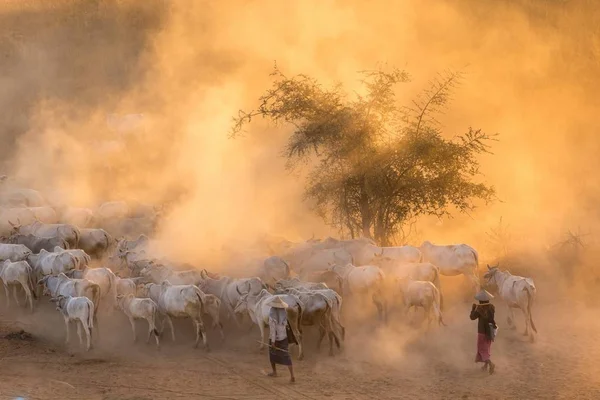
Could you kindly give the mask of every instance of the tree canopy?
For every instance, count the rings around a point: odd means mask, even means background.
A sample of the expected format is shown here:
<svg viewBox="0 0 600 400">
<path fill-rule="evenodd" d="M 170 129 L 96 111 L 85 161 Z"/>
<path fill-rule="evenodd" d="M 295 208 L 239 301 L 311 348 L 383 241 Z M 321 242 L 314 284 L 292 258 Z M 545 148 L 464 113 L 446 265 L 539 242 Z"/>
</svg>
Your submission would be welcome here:
<svg viewBox="0 0 600 400">
<path fill-rule="evenodd" d="M 305 190 L 305 199 L 310 200 L 315 210 L 327 222 L 352 237 L 362 236 L 373 238 L 383 245 L 389 245 L 407 222 L 421 215 L 449 215 L 451 207 L 464 213 L 475 208 L 474 200 L 478 199 L 488 202 L 494 197 L 494 188 L 474 180 L 480 174 L 477 156 L 482 153 L 489 153 L 489 143 L 495 136 L 470 128 L 463 134 L 447 140 L 436 117 L 446 108 L 452 93 L 461 80 L 461 73 L 448 72 L 433 79 L 425 90 L 407 107 L 399 106 L 395 93 L 397 85 L 410 81 L 407 72 L 396 69 L 387 72 L 382 69 L 360 72 L 364 94 L 348 94 L 340 83 L 327 89 L 313 78 L 302 74 L 288 78 L 275 66 L 272 86 L 259 99 L 259 107 L 251 112 L 240 111 L 234 122 L 231 135 L 236 138 L 253 117 L 261 116 L 277 123 L 291 124 L 294 128 L 283 153 L 291 169 L 304 167 L 309 169 Z"/>
</svg>

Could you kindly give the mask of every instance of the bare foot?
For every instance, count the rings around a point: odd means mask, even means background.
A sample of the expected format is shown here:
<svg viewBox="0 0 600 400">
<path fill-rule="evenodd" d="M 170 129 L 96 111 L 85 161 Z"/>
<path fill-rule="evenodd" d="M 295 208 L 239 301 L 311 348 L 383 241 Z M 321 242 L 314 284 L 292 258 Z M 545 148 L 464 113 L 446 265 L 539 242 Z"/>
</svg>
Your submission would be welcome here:
<svg viewBox="0 0 600 400">
<path fill-rule="evenodd" d="M 272 373 L 268 373 L 267 376 L 272 377 L 278 377 L 277 373 L 275 372 L 270 372 Z"/>
<path fill-rule="evenodd" d="M 291 377 L 290 379 L 290 383 L 295 383 L 296 382 L 295 377 Z"/>
<path fill-rule="evenodd" d="M 490 362 L 490 366 L 489 373 L 490 375 L 494 374 L 495 370 L 495 364 L 491 363 Z"/>
</svg>

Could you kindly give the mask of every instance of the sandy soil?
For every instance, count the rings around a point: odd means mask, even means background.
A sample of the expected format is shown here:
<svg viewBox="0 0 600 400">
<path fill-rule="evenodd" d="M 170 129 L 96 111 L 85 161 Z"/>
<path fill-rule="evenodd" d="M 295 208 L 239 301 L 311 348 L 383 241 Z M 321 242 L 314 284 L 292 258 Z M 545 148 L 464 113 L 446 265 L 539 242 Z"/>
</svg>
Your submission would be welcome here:
<svg viewBox="0 0 600 400">
<path fill-rule="evenodd" d="M 32 316 L 20 311 L 0 311 L 0 399 L 12 399 L 19 396 L 29 399 L 163 399 L 167 398 L 206 399 L 402 399 L 600 399 L 599 349 L 594 340 L 600 331 L 594 317 L 598 311 L 582 305 L 548 301 L 544 306 L 536 305 L 535 317 L 539 332 L 536 343 L 531 344 L 521 335 L 522 317 L 518 315 L 519 331 L 504 330 L 506 310 L 498 303 L 497 319 L 501 326 L 500 334 L 491 351 L 498 366 L 497 375 L 486 375 L 473 363 L 476 326 L 468 318 L 470 304 L 451 297 L 445 312 L 446 328 L 434 327 L 429 331 L 419 325 L 419 314 L 409 323 L 397 322 L 402 317 L 396 314 L 387 328 L 371 323 L 347 323 L 347 336 L 343 352 L 329 358 L 325 345 L 318 355 L 315 349 L 315 333 L 306 327 L 306 360 L 295 362 L 298 383 L 290 385 L 283 369 L 281 378 L 273 379 L 262 375 L 261 370 L 268 369 L 267 355 L 257 350 L 258 330 L 228 331 L 227 341 L 221 345 L 215 332 L 210 332 L 211 352 L 192 349 L 192 324 L 184 320 L 176 324 L 177 344 L 164 337 L 161 351 L 144 343 L 145 323 L 139 322 L 138 343 L 133 344 L 129 324 L 120 314 L 100 317 L 102 338 L 98 346 L 89 353 L 82 352 L 76 344 L 64 347 L 64 325 L 61 318 L 45 299 Z M 32 337 L 15 335 L 21 328 Z"/>
</svg>

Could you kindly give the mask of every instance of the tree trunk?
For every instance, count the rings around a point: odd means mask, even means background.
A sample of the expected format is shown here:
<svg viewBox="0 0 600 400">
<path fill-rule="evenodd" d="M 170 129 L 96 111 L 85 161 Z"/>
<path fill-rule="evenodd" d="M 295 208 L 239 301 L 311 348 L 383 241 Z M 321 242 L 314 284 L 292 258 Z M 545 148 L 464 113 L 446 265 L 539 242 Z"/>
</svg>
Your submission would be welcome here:
<svg viewBox="0 0 600 400">
<path fill-rule="evenodd" d="M 365 183 L 363 177 L 363 187 L 361 188 L 360 207 L 362 227 L 362 231 L 363 237 L 367 238 L 372 239 L 371 230 L 372 221 L 373 217 L 369 205 L 369 200 L 368 195 L 364 187 Z"/>
</svg>

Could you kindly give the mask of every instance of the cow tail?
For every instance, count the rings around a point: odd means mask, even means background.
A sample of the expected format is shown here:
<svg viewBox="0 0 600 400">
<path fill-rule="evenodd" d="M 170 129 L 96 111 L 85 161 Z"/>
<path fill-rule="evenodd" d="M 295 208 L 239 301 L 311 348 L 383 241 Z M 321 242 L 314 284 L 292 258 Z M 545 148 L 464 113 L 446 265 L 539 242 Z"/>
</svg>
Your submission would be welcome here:
<svg viewBox="0 0 600 400">
<path fill-rule="evenodd" d="M 91 336 L 94 325 L 93 320 L 94 320 L 95 310 L 90 306 L 89 302 L 87 302 L 88 312 L 88 325 L 90 332 L 90 336 Z"/>
<path fill-rule="evenodd" d="M 152 323 L 153 331 L 152 329 L 153 334 L 157 337 L 159 337 L 159 333 L 156 327 L 156 315 L 158 311 L 158 307 L 154 305 L 154 309 L 152 315 Z"/>
<path fill-rule="evenodd" d="M 532 310 L 531 310 L 534 299 L 533 295 L 535 292 L 535 288 L 534 288 L 530 285 L 528 285 L 525 289 L 526 293 L 527 291 L 528 301 L 527 307 L 528 317 L 533 331 L 537 333 L 537 330 L 534 323 L 532 315 Z M 534 293 L 531 292 L 533 291 Z"/>
</svg>

